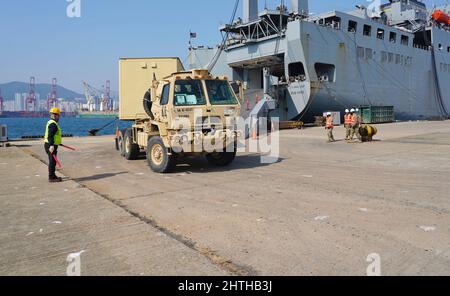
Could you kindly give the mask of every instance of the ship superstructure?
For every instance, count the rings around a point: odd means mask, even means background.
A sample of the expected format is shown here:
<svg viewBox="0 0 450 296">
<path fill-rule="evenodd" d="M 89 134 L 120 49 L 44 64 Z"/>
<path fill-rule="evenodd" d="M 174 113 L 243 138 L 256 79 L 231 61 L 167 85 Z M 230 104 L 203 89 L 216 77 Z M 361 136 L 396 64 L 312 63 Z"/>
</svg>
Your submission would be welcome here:
<svg viewBox="0 0 450 296">
<path fill-rule="evenodd" d="M 308 120 L 326 110 L 342 111 L 353 106 L 394 106 L 398 119 L 448 118 L 450 110 L 450 23 L 445 22 L 446 10 L 428 9 L 420 0 L 392 0 L 385 4 L 375 1 L 367 7 L 360 5 L 354 11 L 348 12 L 333 11 L 310 16 L 307 0 L 292 0 L 290 10 L 283 3 L 274 10 L 266 9 L 259 11 L 257 0 L 244 0 L 244 16 L 220 28 L 226 38 L 224 44 L 217 49 L 221 55 L 214 66 L 223 72 L 223 62 L 229 66 L 228 70 L 233 79 L 243 81 L 249 94 L 260 93 L 266 100 L 274 100 L 276 107 L 270 114 L 284 120 L 299 119 Z"/>
</svg>

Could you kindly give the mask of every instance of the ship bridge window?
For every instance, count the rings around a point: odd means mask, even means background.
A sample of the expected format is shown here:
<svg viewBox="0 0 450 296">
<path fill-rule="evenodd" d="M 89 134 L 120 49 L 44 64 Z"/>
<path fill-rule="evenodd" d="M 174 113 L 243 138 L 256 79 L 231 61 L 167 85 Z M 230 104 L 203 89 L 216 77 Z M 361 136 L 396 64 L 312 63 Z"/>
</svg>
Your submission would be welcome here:
<svg viewBox="0 0 450 296">
<path fill-rule="evenodd" d="M 383 29 L 378 29 L 377 32 L 377 38 L 383 40 L 385 37 L 385 30 Z"/>
<path fill-rule="evenodd" d="M 394 32 L 390 32 L 390 36 L 389 39 L 391 43 L 396 43 L 397 41 L 397 34 Z"/>
<path fill-rule="evenodd" d="M 316 73 L 319 80 L 319 81 L 328 82 L 335 82 L 335 65 L 329 64 L 320 63 L 316 63 L 315 66 Z"/>
<path fill-rule="evenodd" d="M 401 44 L 404 45 L 408 46 L 409 44 L 409 37 L 405 35 L 402 35 L 401 38 Z"/>
<path fill-rule="evenodd" d="M 443 50 L 443 46 L 440 42 L 438 45 L 438 49 L 441 50 Z"/>
<path fill-rule="evenodd" d="M 305 70 L 304 66 L 302 62 L 295 62 L 297 63 L 293 63 L 289 64 L 288 68 L 289 72 L 289 79 L 290 81 L 301 80 L 305 80 L 306 76 Z"/>
<path fill-rule="evenodd" d="M 357 32 L 357 22 L 350 20 L 348 24 L 348 32 L 355 33 Z"/>
<path fill-rule="evenodd" d="M 363 34 L 365 36 L 371 36 L 372 27 L 369 25 L 364 25 Z"/>
</svg>

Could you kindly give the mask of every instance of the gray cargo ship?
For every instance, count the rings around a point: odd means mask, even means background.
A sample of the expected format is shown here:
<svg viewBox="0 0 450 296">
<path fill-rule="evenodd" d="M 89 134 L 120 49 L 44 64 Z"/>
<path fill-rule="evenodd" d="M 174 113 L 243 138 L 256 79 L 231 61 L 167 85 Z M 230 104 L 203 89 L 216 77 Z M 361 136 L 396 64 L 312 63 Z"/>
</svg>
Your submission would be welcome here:
<svg viewBox="0 0 450 296">
<path fill-rule="evenodd" d="M 306 121 L 326 110 L 342 111 L 353 106 L 394 106 L 398 119 L 417 119 L 448 118 L 450 110 L 450 19 L 448 15 L 448 7 L 428 9 L 423 2 L 416 0 L 391 0 L 386 5 L 377 0 L 367 6 L 358 5 L 355 11 L 347 12 L 334 11 L 310 16 L 307 0 L 292 0 L 289 10 L 282 2 L 278 8 L 259 11 L 257 0 L 243 0 L 243 16 L 220 28 L 224 38 L 223 44 L 214 49 L 204 48 L 191 49 L 191 68 L 208 67 L 215 74 L 229 75 L 233 80 L 243 81 L 249 97 L 258 94 L 264 101 L 255 108 L 264 109 L 273 109 L 270 114 L 284 120 L 301 119 Z M 272 101 L 274 107 L 263 107 Z"/>
</svg>

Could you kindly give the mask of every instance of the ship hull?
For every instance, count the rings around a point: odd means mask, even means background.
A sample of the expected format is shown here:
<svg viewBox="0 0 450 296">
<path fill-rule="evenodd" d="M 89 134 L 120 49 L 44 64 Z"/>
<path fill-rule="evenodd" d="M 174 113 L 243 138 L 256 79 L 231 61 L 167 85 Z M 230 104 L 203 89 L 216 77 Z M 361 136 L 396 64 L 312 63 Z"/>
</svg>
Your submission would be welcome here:
<svg viewBox="0 0 450 296">
<path fill-rule="evenodd" d="M 422 31 L 414 33 L 367 18 L 362 18 L 342 12 L 332 12 L 324 16 L 339 21 L 339 25 L 325 25 L 310 19 L 306 20 L 297 19 L 288 22 L 284 31 L 276 35 L 272 35 L 250 42 L 236 42 L 226 48 L 226 61 L 232 72 L 233 79 L 244 81 L 250 92 L 262 89 L 261 78 L 264 68 L 270 68 L 273 92 L 279 108 L 270 114 L 284 120 L 301 119 L 309 122 L 326 111 L 338 111 L 343 112 L 347 109 L 364 106 L 393 106 L 398 120 L 406 120 L 448 118 L 450 109 L 450 32 L 436 27 L 428 27 Z M 354 31 L 348 30 L 351 22 L 358 23 Z M 365 26 L 371 27 L 369 36 L 365 32 Z"/>
<path fill-rule="evenodd" d="M 421 119 L 440 118 L 446 115 L 440 106 L 440 102 L 444 106 L 444 110 L 450 110 L 450 76 L 445 61 L 450 59 L 450 54 L 436 49 L 425 49 L 399 44 L 392 44 L 385 40 L 375 40 L 340 30 L 320 26 L 307 22 L 295 22 L 290 25 L 298 28 L 287 28 L 292 32 L 298 32 L 302 38 L 294 38 L 292 43 L 288 37 L 289 49 L 296 53 L 286 53 L 286 57 L 292 56 L 301 57 L 287 63 L 300 62 L 304 64 L 307 81 L 303 82 L 306 87 L 310 86 L 310 95 L 307 105 L 303 95 L 298 95 L 297 86 L 288 85 L 289 95 L 288 101 L 297 102 L 290 105 L 299 107 L 290 111 L 288 116 L 293 118 L 304 117 L 310 119 L 314 116 L 329 110 L 343 111 L 348 108 L 360 106 L 394 106 L 397 119 Z M 328 65 L 333 69 L 332 77 L 328 77 L 329 81 L 321 81 L 317 67 L 318 63 Z M 443 42 L 450 43 L 449 32 L 432 31 L 434 42 Z M 441 102 L 437 99 L 437 91 L 442 95 Z M 433 70 L 437 70 L 437 75 L 433 76 Z"/>
</svg>

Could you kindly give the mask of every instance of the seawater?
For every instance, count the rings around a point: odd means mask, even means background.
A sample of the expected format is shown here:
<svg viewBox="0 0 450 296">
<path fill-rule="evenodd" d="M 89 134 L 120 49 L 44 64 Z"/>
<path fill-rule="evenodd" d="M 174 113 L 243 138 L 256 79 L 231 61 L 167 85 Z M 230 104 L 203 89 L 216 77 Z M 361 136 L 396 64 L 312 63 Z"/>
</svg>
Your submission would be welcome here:
<svg viewBox="0 0 450 296">
<path fill-rule="evenodd" d="M 49 118 L 0 118 L 0 124 L 6 124 L 8 129 L 8 139 L 19 139 L 25 136 L 41 136 L 45 134 L 45 128 Z M 60 125 L 64 134 L 70 134 L 74 136 L 89 136 L 88 130 L 98 129 L 114 121 L 112 118 L 90 119 L 86 118 L 77 118 L 71 117 L 69 118 L 61 118 Z M 97 135 L 114 135 L 118 125 L 121 130 L 122 129 L 132 126 L 132 122 L 125 122 L 117 120 L 111 125 L 98 133 Z"/>
</svg>

